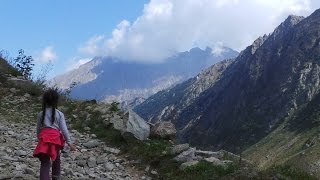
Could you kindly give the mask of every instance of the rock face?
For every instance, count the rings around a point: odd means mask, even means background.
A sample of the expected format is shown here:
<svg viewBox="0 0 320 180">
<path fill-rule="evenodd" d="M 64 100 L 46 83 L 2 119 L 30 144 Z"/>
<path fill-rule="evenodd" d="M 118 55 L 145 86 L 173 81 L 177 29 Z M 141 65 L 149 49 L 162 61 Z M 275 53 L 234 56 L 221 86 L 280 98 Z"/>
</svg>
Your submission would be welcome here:
<svg viewBox="0 0 320 180">
<path fill-rule="evenodd" d="M 146 123 L 144 119 L 143 119 L 138 115 L 134 112 L 133 111 L 129 111 L 129 117 L 128 121 L 126 125 L 126 132 L 129 132 L 133 134 L 137 139 L 141 140 L 145 140 L 149 137 L 150 133 L 150 126 Z"/>
<path fill-rule="evenodd" d="M 80 82 L 72 91 L 72 97 L 82 99 L 94 99 L 108 101 L 116 100 L 123 103 L 124 106 L 133 105 L 155 93 L 196 75 L 201 70 L 208 67 L 213 64 L 227 58 L 232 58 L 237 56 L 238 52 L 226 47 L 222 47 L 223 51 L 221 54 L 214 54 L 211 48 L 207 48 L 203 50 L 199 48 L 194 48 L 189 51 L 178 53 L 167 59 L 162 63 L 149 64 L 147 63 L 138 63 L 131 60 L 121 59 L 109 57 L 98 57 L 74 70 L 63 75 L 57 77 L 52 80 L 52 83 L 57 85 L 60 89 L 67 89 L 72 82 Z"/>
<path fill-rule="evenodd" d="M 209 149 L 225 149 L 231 151 L 238 151 L 243 147 L 247 147 L 257 142 L 271 132 L 288 117 L 299 110 L 303 106 L 309 103 L 319 94 L 320 86 L 320 10 L 305 18 L 290 15 L 271 35 L 261 37 L 243 51 L 236 59 L 219 63 L 201 73 L 196 77 L 172 88 L 158 93 L 148 99 L 142 104 L 135 108 L 136 112 L 144 118 L 154 123 L 160 120 L 164 121 L 168 120 L 175 124 L 178 131 L 178 137 L 181 142 L 188 142 L 193 145 Z"/>
<path fill-rule="evenodd" d="M 162 138 L 167 139 L 174 139 L 174 138 L 176 135 L 176 129 L 174 124 L 170 122 L 157 122 L 151 129 L 151 135 L 153 136 Z"/>
</svg>

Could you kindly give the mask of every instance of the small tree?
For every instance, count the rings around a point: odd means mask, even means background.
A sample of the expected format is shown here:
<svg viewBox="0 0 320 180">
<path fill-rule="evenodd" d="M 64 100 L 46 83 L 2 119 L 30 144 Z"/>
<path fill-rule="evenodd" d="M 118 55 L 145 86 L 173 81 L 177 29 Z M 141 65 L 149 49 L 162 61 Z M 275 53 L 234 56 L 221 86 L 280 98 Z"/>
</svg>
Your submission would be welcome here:
<svg viewBox="0 0 320 180">
<path fill-rule="evenodd" d="M 24 54 L 24 50 L 20 49 L 18 52 L 18 57 L 14 59 L 14 62 L 13 62 L 16 69 L 27 79 L 31 79 L 33 67 L 34 67 L 34 63 L 33 65 L 34 59 L 33 60 L 32 56 L 27 56 Z"/>
</svg>

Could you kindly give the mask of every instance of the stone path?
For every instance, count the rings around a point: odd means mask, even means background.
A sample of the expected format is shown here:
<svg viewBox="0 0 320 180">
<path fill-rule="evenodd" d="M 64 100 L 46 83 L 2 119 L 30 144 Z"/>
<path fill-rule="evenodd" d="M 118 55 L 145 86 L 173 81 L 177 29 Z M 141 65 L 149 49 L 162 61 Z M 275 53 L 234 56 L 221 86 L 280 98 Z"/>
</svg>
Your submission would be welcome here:
<svg viewBox="0 0 320 180">
<path fill-rule="evenodd" d="M 76 131 L 72 131 L 73 138 L 77 139 L 78 147 L 78 151 L 72 152 L 62 153 L 62 179 L 124 179 L 150 179 L 132 168 L 126 160 L 118 156 L 119 150 L 107 146 L 95 138 L 95 135 L 81 134 Z M 26 180 L 38 179 L 39 175 L 39 159 L 31 157 L 37 142 L 36 141 L 35 129 L 34 124 L 26 124 L 14 123 L 10 124 L 0 113 L 0 179 L 28 179 Z"/>
</svg>

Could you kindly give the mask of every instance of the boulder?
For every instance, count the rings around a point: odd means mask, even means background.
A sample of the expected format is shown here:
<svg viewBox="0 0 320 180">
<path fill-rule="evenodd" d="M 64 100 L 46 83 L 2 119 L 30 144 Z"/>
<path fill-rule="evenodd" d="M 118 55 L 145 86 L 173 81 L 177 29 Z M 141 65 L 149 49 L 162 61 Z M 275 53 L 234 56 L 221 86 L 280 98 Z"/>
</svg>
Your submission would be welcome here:
<svg viewBox="0 0 320 180">
<path fill-rule="evenodd" d="M 176 154 L 178 154 L 188 149 L 189 149 L 190 145 L 189 147 L 189 144 L 185 143 L 187 144 L 182 144 L 176 145 L 172 147 L 169 148 L 169 153 L 173 155 Z"/>
<path fill-rule="evenodd" d="M 113 125 L 114 129 L 120 130 L 122 132 L 126 132 L 126 126 L 127 120 L 123 119 L 119 116 L 118 115 L 114 115 L 112 118 L 111 116 L 110 123 L 114 124 Z"/>
<path fill-rule="evenodd" d="M 205 151 L 197 150 L 196 152 L 196 156 L 202 156 L 207 158 L 212 157 L 218 158 L 219 159 L 223 158 L 224 155 L 225 154 L 220 151 L 216 152 L 209 151 Z"/>
<path fill-rule="evenodd" d="M 213 157 L 209 157 L 211 158 L 205 158 L 204 160 L 211 163 L 215 166 L 225 166 L 225 163 L 217 158 Z"/>
<path fill-rule="evenodd" d="M 177 161 L 181 162 L 185 162 L 194 161 L 192 160 L 196 159 L 195 153 L 196 149 L 194 148 L 189 148 L 189 149 L 183 152 L 174 158 Z"/>
<path fill-rule="evenodd" d="M 174 124 L 170 122 L 158 122 L 152 127 L 151 131 L 151 135 L 157 137 L 169 139 L 173 139 L 177 136 L 176 135 L 177 132 Z"/>
<path fill-rule="evenodd" d="M 146 123 L 146 121 L 134 112 L 131 109 L 129 112 L 129 118 L 126 124 L 126 132 L 129 132 L 133 134 L 137 139 L 141 140 L 145 140 L 149 137 L 150 133 L 150 128 L 149 124 Z"/>
</svg>

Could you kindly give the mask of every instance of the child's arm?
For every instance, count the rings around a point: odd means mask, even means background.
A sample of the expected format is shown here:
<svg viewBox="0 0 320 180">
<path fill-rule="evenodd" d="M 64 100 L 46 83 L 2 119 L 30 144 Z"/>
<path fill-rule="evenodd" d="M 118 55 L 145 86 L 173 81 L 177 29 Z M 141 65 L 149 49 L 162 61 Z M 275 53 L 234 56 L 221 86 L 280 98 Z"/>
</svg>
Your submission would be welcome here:
<svg viewBox="0 0 320 180">
<path fill-rule="evenodd" d="M 71 140 L 70 136 L 66 123 L 65 118 L 63 113 L 59 114 L 61 115 L 60 118 L 61 116 L 59 123 L 59 127 L 63 135 L 63 136 L 69 146 L 71 144 Z"/>
<path fill-rule="evenodd" d="M 39 138 L 39 135 L 42 124 L 41 119 L 42 121 L 42 113 L 40 113 L 38 114 L 37 123 L 37 127 L 36 132 L 37 134 L 37 138 Z"/>
</svg>

